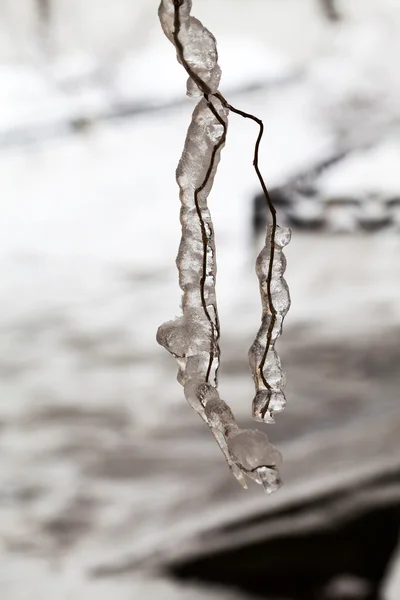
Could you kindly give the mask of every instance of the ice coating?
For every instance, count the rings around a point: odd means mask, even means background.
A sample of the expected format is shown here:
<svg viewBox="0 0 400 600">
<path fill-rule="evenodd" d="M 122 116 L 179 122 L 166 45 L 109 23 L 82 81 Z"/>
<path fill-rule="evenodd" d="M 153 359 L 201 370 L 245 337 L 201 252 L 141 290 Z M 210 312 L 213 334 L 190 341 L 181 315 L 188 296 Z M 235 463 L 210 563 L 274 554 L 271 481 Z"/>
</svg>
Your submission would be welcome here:
<svg viewBox="0 0 400 600">
<path fill-rule="evenodd" d="M 259 280 L 262 305 L 262 319 L 261 326 L 249 351 L 249 362 L 256 389 L 256 393 L 252 409 L 254 418 L 259 421 L 269 423 L 274 423 L 274 414 L 282 411 L 286 405 L 284 390 L 286 380 L 281 365 L 280 359 L 275 349 L 276 340 L 281 335 L 283 322 L 290 307 L 290 296 L 287 284 L 283 276 L 286 268 L 286 259 L 282 249 L 289 243 L 291 236 L 290 230 L 276 226 L 275 232 L 270 224 L 267 229 L 266 242 L 256 261 L 256 272 Z M 270 278 L 270 295 L 268 288 L 269 276 Z M 271 250 L 273 254 L 271 264 Z"/>
<path fill-rule="evenodd" d="M 189 74 L 188 95 L 202 96 L 194 110 L 187 134 L 183 151 L 176 173 L 181 203 L 180 218 L 182 234 L 176 261 L 182 293 L 182 315 L 159 326 L 156 340 L 175 357 L 178 365 L 178 381 L 184 388 L 185 397 L 191 406 L 209 426 L 229 465 L 233 474 L 243 486 L 247 487 L 245 475 L 263 485 L 268 494 L 281 486 L 277 468 L 280 462 L 280 456 L 263 432 L 240 429 L 228 404 L 220 398 L 218 391 L 218 371 L 220 360 L 219 336 L 220 330 L 215 289 L 216 281 L 216 251 L 213 225 L 207 201 L 226 140 L 229 106 L 217 90 L 221 76 L 215 38 L 199 21 L 190 15 L 192 0 L 161 0 L 159 16 L 164 33 L 176 48 L 178 60 Z M 274 277 L 274 298 L 278 301 L 282 294 L 279 277 Z M 260 362 L 267 334 L 262 347 L 261 333 L 258 341 L 260 349 L 255 360 L 255 373 Z M 259 269 L 264 270 L 263 258 Z M 262 331 L 268 323 L 263 320 Z M 264 257 L 268 261 L 268 249 Z M 274 267 L 279 271 L 278 262 Z"/>
<path fill-rule="evenodd" d="M 217 93 L 221 77 L 221 70 L 218 64 L 218 56 L 215 38 L 209 30 L 205 28 L 199 20 L 190 15 L 193 0 L 162 0 L 159 9 L 159 17 L 164 33 L 173 44 L 177 45 L 178 59 L 190 75 L 187 85 L 187 95 L 194 97 L 200 96 L 204 93 L 209 94 Z M 177 10 L 178 12 L 179 20 L 175 28 Z"/>
</svg>

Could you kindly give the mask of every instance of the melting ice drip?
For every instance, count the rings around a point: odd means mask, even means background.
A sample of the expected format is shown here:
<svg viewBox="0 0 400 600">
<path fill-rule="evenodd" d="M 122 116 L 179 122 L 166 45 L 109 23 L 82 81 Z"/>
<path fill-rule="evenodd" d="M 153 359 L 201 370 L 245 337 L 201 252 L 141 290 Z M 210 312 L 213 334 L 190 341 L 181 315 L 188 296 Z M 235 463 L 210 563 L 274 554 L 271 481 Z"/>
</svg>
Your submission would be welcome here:
<svg viewBox="0 0 400 600">
<path fill-rule="evenodd" d="M 218 91 L 221 76 L 215 38 L 198 20 L 190 15 L 192 0 L 162 0 L 158 11 L 163 31 L 176 48 L 178 60 L 189 74 L 187 89 L 188 96 L 202 97 L 194 110 L 176 175 L 180 191 L 182 236 L 176 262 L 179 273 L 179 284 L 183 292 L 181 316 L 160 326 L 157 333 L 157 341 L 176 358 L 178 365 L 178 380 L 184 388 L 185 396 L 188 402 L 210 427 L 234 475 L 243 486 L 247 487 L 245 475 L 263 485 L 268 494 L 274 491 L 281 485 L 278 469 L 281 459 L 280 453 L 270 444 L 266 435 L 258 430 L 241 430 L 228 404 L 220 398 L 218 391 L 218 370 L 220 359 L 219 337 L 220 331 L 215 290 L 216 278 L 216 254 L 213 225 L 207 202 L 226 139 L 229 109 L 233 109 Z M 258 421 L 273 422 L 273 414 L 285 408 L 284 379 L 279 358 L 274 347 L 290 304 L 288 289 L 284 279 L 285 261 L 282 249 L 290 240 L 290 231 L 276 227 L 267 229 L 266 245 L 256 261 L 263 306 L 262 325 L 249 352 L 250 364 L 256 387 L 256 396 L 253 402 L 253 415 Z"/>
</svg>

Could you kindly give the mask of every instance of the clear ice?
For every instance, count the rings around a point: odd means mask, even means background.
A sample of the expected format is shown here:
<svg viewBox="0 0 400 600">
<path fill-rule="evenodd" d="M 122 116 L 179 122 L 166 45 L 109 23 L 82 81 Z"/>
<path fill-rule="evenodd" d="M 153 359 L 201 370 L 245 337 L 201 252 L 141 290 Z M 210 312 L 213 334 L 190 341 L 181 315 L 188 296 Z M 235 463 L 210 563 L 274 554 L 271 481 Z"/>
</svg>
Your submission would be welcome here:
<svg viewBox="0 0 400 600">
<path fill-rule="evenodd" d="M 178 60 L 189 74 L 187 89 L 188 95 L 201 98 L 194 110 L 176 175 L 181 201 L 180 219 L 182 234 L 176 262 L 182 294 L 182 316 L 159 326 L 156 340 L 176 358 L 178 365 L 178 381 L 183 386 L 186 400 L 209 426 L 233 474 L 243 487 L 247 487 L 246 476 L 264 486 L 267 493 L 275 491 L 281 484 L 278 468 L 281 461 L 280 453 L 269 443 L 266 433 L 256 430 L 241 430 L 228 404 L 220 398 L 218 390 L 218 370 L 220 362 L 219 336 L 220 330 L 215 289 L 216 281 L 216 252 L 213 224 L 207 202 L 226 139 L 229 109 L 218 91 L 221 75 L 215 38 L 198 19 L 191 16 L 192 0 L 162 0 L 159 9 L 159 17 L 163 31 L 176 48 Z M 259 278 L 263 309 L 262 324 L 249 354 L 251 368 L 256 387 L 256 396 L 253 402 L 253 417 L 264 422 L 273 422 L 273 414 L 282 411 L 286 402 L 283 394 L 284 378 L 274 346 L 290 303 L 288 289 L 284 279 L 285 261 L 282 249 L 290 240 L 290 231 L 277 228 L 273 241 L 269 228 L 265 247 L 258 256 L 256 272 Z M 273 278 L 267 281 L 271 264 Z M 271 262 L 271 248 L 275 259 Z"/>
<path fill-rule="evenodd" d="M 281 334 L 284 319 L 290 307 L 290 296 L 288 286 L 283 276 L 286 268 L 286 259 L 282 249 L 290 242 L 291 230 L 277 227 L 273 236 L 272 225 L 268 225 L 265 244 L 256 261 L 256 271 L 259 281 L 262 306 L 262 322 L 256 337 L 249 351 L 249 363 L 256 389 L 256 393 L 253 402 L 252 411 L 253 417 L 259 422 L 274 423 L 274 414 L 281 412 L 287 406 L 284 391 L 286 379 L 282 369 L 280 359 L 275 349 L 275 342 Z M 268 277 L 271 270 L 270 295 L 268 291 Z M 271 251 L 273 247 L 273 260 L 271 264 Z"/>
</svg>

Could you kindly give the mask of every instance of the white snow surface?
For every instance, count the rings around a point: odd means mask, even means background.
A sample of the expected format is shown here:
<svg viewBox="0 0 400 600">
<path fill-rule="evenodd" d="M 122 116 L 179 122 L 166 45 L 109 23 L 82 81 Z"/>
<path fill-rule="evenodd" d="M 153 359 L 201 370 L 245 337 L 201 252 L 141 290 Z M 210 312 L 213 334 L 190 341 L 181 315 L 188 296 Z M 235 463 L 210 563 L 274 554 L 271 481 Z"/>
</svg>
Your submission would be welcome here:
<svg viewBox="0 0 400 600">
<path fill-rule="evenodd" d="M 170 524 L 170 514 L 161 512 L 165 501 L 173 508 L 186 493 L 190 502 L 207 503 L 207 481 L 216 476 L 206 470 L 191 439 L 161 449 L 172 460 L 194 456 L 198 470 L 172 481 L 160 471 L 153 474 L 154 493 L 144 479 L 106 482 L 85 477 L 100 447 L 111 456 L 121 440 L 126 444 L 127 470 L 133 453 L 146 473 L 148 459 L 156 466 L 159 449 L 149 436 L 159 436 L 178 419 L 197 418 L 181 409 L 183 397 L 175 378 L 175 367 L 154 342 L 157 326 L 179 312 L 180 292 L 174 263 L 179 237 L 179 203 L 174 175 L 192 110 L 191 102 L 167 111 L 112 121 L 96 121 L 96 117 L 122 102 L 160 104 L 183 99 L 185 75 L 175 60 L 173 49 L 164 41 L 148 1 L 131 4 L 128 19 L 125 0 L 115 2 L 108 40 L 102 39 L 100 22 L 108 17 L 107 0 L 86 2 L 82 20 L 61 18 L 77 11 L 78 1 L 64 0 L 57 5 L 54 60 L 47 62 L 35 47 L 29 1 L 6 0 L 0 9 L 7 8 L 17 35 L 9 28 L 0 45 L 1 55 L 7 58 L 0 66 L 0 138 L 9 140 L 13 131 L 32 128 L 39 133 L 31 144 L 0 150 L 0 353 L 1 359 L 0 434 L 0 535 L 3 547 L 0 590 L 6 600 L 93 598 L 213 598 L 214 591 L 177 587 L 164 581 L 91 581 L 87 572 L 95 564 L 130 552 L 136 556 L 157 546 L 159 533 Z M 338 142 L 356 147 L 357 152 L 322 176 L 321 189 L 327 194 L 399 194 L 399 147 L 396 135 L 400 90 L 398 64 L 398 4 L 349 1 L 350 22 L 340 34 L 315 17 L 315 2 L 245 2 L 229 0 L 232 19 L 224 19 L 225 1 L 199 0 L 199 15 L 219 39 L 224 91 L 293 77 L 293 82 L 228 98 L 234 104 L 263 118 L 266 131 L 261 160 L 266 181 L 272 187 L 334 152 Z M 325 338 L 353 338 L 366 329 L 378 333 L 399 324 L 399 235 L 390 231 L 373 237 L 358 235 L 343 237 L 294 236 L 287 252 L 292 307 L 285 327 L 310 326 Z M 251 197 L 259 190 L 251 162 L 256 130 L 252 124 L 231 114 L 228 140 L 210 201 L 217 237 L 218 261 L 218 294 L 222 331 L 237 340 L 246 361 L 247 341 L 253 338 L 261 318 L 250 228 Z M 84 506 L 88 490 L 100 501 L 101 528 L 69 549 L 57 547 L 44 525 L 79 501 Z M 80 134 L 42 139 L 39 131 L 43 123 L 57 129 L 67 119 L 84 116 L 94 122 Z M 222 388 L 233 395 L 238 417 L 249 414 L 253 382 L 222 382 Z M 67 411 L 67 426 L 50 421 L 43 425 L 36 415 L 47 408 Z M 70 415 L 71 407 L 82 408 L 100 421 L 97 429 Z M 47 490 L 25 509 L 17 502 L 23 490 Z M 211 438 L 200 449 L 207 459 L 221 461 Z M 72 434 L 78 439 L 79 469 L 75 465 L 69 446 Z M 200 477 L 205 480 L 203 496 L 191 491 L 190 482 Z M 354 95 L 362 94 L 362 111 L 354 110 Z M 96 3 L 98 20 L 88 18 Z M 379 138 L 373 148 L 363 147 Z M 125 42 L 115 50 L 117 39 Z M 225 598 L 218 589 L 214 597 Z"/>
</svg>

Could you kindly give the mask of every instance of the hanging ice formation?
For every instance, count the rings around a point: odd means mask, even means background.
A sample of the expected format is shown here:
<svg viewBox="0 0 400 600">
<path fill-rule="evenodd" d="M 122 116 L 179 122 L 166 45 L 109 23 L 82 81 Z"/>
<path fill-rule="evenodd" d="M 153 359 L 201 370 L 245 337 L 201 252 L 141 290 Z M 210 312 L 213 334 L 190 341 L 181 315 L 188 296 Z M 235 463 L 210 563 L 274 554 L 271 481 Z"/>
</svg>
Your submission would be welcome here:
<svg viewBox="0 0 400 600">
<path fill-rule="evenodd" d="M 257 258 L 256 271 L 259 279 L 262 304 L 262 324 L 249 351 L 249 362 L 256 388 L 256 394 L 253 403 L 253 415 L 256 420 L 270 423 L 274 422 L 274 414 L 282 411 L 286 403 L 283 390 L 285 383 L 280 361 L 275 349 L 275 342 L 281 332 L 283 320 L 290 306 L 289 292 L 283 276 L 286 263 L 282 248 L 290 241 L 290 231 L 276 226 L 276 216 L 258 166 L 258 151 L 264 127 L 260 120 L 231 106 L 218 90 L 221 76 L 215 38 L 198 20 L 190 15 L 192 0 L 162 0 L 159 9 L 159 16 L 164 33 L 176 48 L 178 60 L 188 72 L 187 95 L 201 98 L 194 111 L 176 174 L 177 182 L 180 189 L 182 235 L 176 262 L 179 273 L 179 284 L 183 292 L 181 316 L 160 326 L 157 333 L 157 341 L 176 358 L 178 365 L 178 381 L 183 386 L 186 399 L 211 429 L 235 477 L 246 488 L 246 476 L 263 485 L 267 493 L 275 491 L 281 484 L 278 468 L 281 461 L 280 453 L 269 443 L 266 434 L 257 430 L 241 430 L 228 404 L 220 398 L 217 387 L 220 356 L 219 340 L 220 330 L 215 289 L 216 277 L 216 254 L 213 225 L 207 202 L 227 135 L 228 115 L 231 111 L 256 122 L 260 129 L 255 149 L 254 166 L 271 212 L 272 224 L 267 229 L 266 244 Z"/>
</svg>

